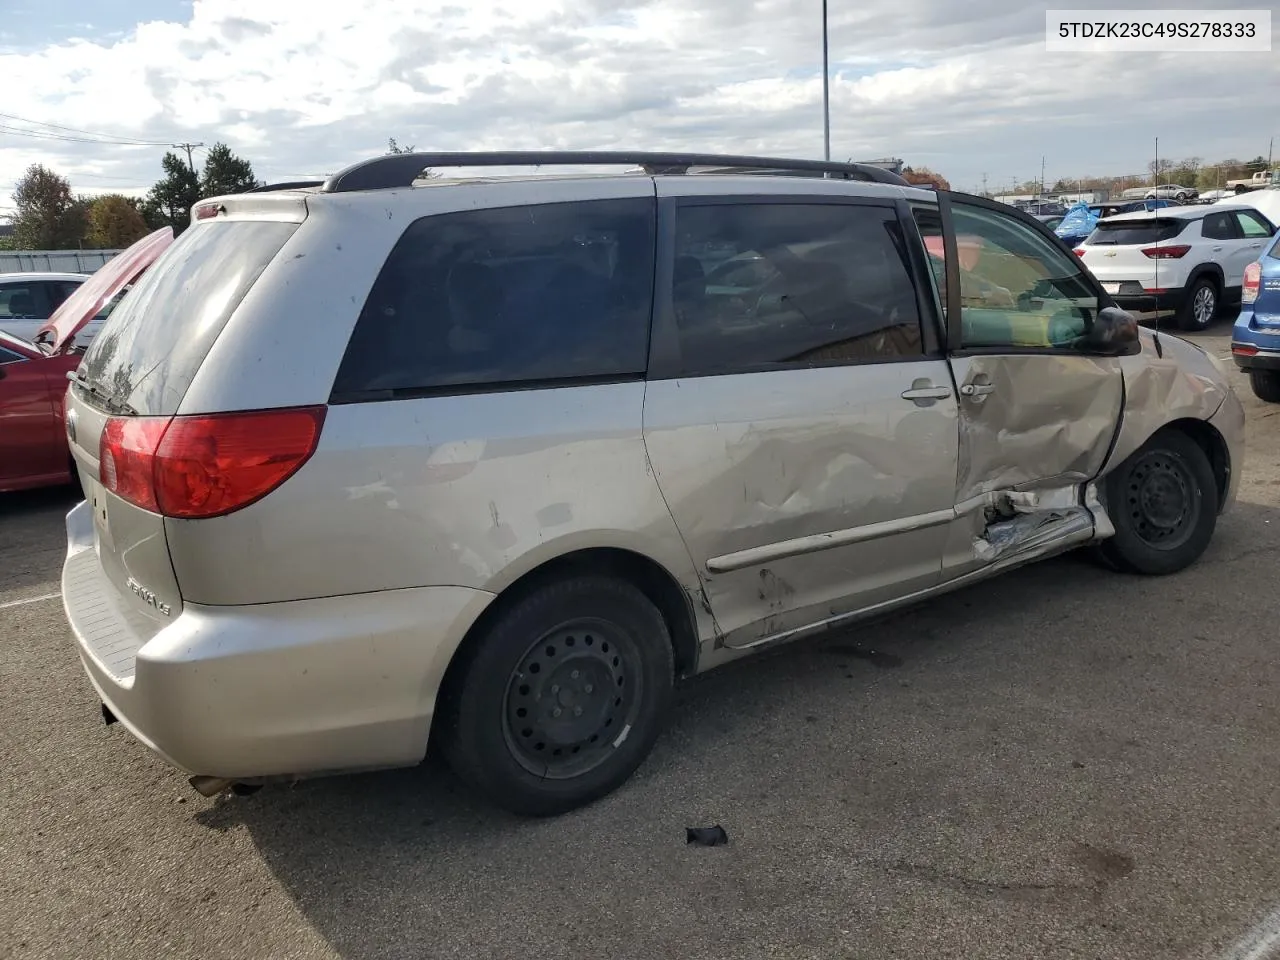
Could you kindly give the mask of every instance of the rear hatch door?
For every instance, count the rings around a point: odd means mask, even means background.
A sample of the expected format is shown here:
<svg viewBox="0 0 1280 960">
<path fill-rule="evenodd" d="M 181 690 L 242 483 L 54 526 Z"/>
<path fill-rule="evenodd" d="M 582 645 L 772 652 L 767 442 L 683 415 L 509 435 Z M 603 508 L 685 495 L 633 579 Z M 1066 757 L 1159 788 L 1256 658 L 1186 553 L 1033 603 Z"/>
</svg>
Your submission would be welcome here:
<svg viewBox="0 0 1280 960">
<path fill-rule="evenodd" d="M 1175 218 L 1146 217 L 1135 219 L 1123 217 L 1100 220 L 1091 234 L 1078 250 L 1080 258 L 1111 295 L 1138 295 L 1168 286 L 1180 286 L 1182 281 L 1164 282 L 1182 274 L 1177 265 L 1148 254 L 1156 249 L 1180 246 L 1179 237 L 1188 221 Z"/>
<path fill-rule="evenodd" d="M 95 548 L 104 574 L 129 607 L 148 617 L 158 631 L 181 611 L 182 599 L 169 556 L 163 516 L 105 489 L 103 473 L 118 468 L 126 453 L 101 458 L 102 437 L 113 419 L 135 419 L 160 432 L 173 417 L 205 356 L 254 282 L 296 230 L 298 222 L 219 217 L 194 224 L 156 260 L 121 299 L 84 355 L 67 395 L 68 437 L 87 500 L 93 508 Z"/>
<path fill-rule="evenodd" d="M 1258 294 L 1253 306 L 1254 322 L 1256 326 L 1270 330 L 1280 329 L 1280 234 L 1272 242 L 1268 250 L 1259 259 L 1261 273 Z"/>
</svg>

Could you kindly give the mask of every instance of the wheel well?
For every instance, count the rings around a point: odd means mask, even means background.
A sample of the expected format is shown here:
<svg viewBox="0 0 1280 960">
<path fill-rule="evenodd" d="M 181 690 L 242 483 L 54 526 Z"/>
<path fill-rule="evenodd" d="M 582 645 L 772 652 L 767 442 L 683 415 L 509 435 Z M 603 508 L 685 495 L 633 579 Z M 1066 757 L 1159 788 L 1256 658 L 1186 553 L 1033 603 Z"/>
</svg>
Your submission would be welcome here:
<svg viewBox="0 0 1280 960">
<path fill-rule="evenodd" d="M 1206 421 L 1192 418 L 1185 418 L 1169 423 L 1164 429 L 1177 429 L 1192 439 L 1204 450 L 1210 461 L 1218 491 L 1218 506 L 1220 511 L 1225 502 L 1231 478 L 1232 466 L 1228 449 L 1224 439 L 1217 429 Z"/>
<path fill-rule="evenodd" d="M 689 676 L 696 670 L 699 647 L 695 616 L 688 597 L 675 579 L 660 565 L 643 555 L 627 550 L 611 548 L 592 548 L 566 554 L 545 563 L 522 576 L 503 590 L 470 628 L 451 659 L 440 686 L 441 696 L 450 689 L 457 666 L 488 629 L 489 624 L 513 603 L 549 582 L 586 573 L 607 575 L 626 581 L 641 591 L 657 608 L 666 622 L 671 639 L 677 676 Z"/>
<path fill-rule="evenodd" d="M 1206 277 L 1213 282 L 1219 295 L 1223 293 L 1225 279 L 1219 266 L 1212 264 L 1202 264 L 1193 269 L 1186 283 L 1186 287 L 1189 288 L 1200 279 Z"/>
</svg>

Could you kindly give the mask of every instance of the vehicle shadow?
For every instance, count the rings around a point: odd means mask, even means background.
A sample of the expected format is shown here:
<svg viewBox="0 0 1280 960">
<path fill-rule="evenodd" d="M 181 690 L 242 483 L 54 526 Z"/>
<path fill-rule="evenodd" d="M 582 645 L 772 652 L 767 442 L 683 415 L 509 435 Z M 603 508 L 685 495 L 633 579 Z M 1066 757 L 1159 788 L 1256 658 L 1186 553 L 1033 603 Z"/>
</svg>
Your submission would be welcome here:
<svg viewBox="0 0 1280 960">
<path fill-rule="evenodd" d="M 992 786 L 979 769 L 990 751 L 1011 750 L 1026 768 L 1053 756 L 1034 782 L 1005 784 L 1001 803 L 1030 806 L 1036 818 L 1037 791 L 1068 793 L 1090 774 L 1076 758 L 1134 736 L 1131 729 L 1098 729 L 1093 704 L 1116 701 L 1125 709 L 1124 672 L 1137 655 L 1147 678 L 1172 665 L 1171 633 L 1194 606 L 1203 622 L 1230 615 L 1241 573 L 1272 565 L 1280 546 L 1280 510 L 1242 503 L 1222 521 L 1210 552 L 1193 568 L 1172 578 L 1148 579 L 1112 574 L 1078 553 L 1020 570 L 881 621 L 727 666 L 683 685 L 672 722 L 647 764 L 617 793 L 586 809 L 551 820 L 522 820 L 475 802 L 434 759 L 414 770 L 311 781 L 220 801 L 195 816 L 207 829 L 247 831 L 265 862 L 314 927 L 343 958 L 466 956 L 702 956 L 722 953 L 721 923 L 731 921 L 733 939 L 785 930 L 792 944 L 832 945 L 818 901 L 852 904 L 887 884 L 919 883 L 878 869 L 888 843 L 963 843 L 945 830 L 945 820 Z M 685 827 L 717 823 L 729 832 L 730 846 L 704 851 L 686 845 Z M 1142 709 L 1177 713 L 1192 691 L 1158 688 Z M 1034 712 L 1008 715 L 1011 690 L 1036 692 Z M 1115 814 L 1145 833 L 1142 806 L 1134 801 Z"/>
<path fill-rule="evenodd" d="M 0 594 L 7 595 L 57 580 L 65 547 L 62 518 L 83 497 L 77 485 L 68 485 L 0 495 Z"/>
</svg>

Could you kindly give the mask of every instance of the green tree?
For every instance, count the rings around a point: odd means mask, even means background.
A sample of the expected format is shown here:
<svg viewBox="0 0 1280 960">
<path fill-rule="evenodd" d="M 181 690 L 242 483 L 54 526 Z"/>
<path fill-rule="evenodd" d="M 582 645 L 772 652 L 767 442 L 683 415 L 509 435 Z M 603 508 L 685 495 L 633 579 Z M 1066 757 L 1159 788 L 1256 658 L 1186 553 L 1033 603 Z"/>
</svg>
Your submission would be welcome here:
<svg viewBox="0 0 1280 960">
<path fill-rule="evenodd" d="M 148 226 L 140 212 L 138 202 L 133 198 L 117 194 L 108 194 L 97 197 L 88 206 L 86 241 L 88 246 L 100 249 L 124 249 L 148 234 Z"/>
<path fill-rule="evenodd" d="M 176 236 L 189 226 L 191 208 L 201 199 L 200 184 L 196 175 L 182 158 L 173 152 L 166 152 L 162 160 L 163 178 L 152 187 L 142 205 L 141 211 L 148 225 L 154 230 L 167 225 L 173 227 Z"/>
<path fill-rule="evenodd" d="M 220 142 L 215 144 L 208 151 L 200 180 L 200 197 L 205 198 L 246 192 L 261 185 L 255 176 L 250 163 L 234 154 L 226 144 Z"/>
<path fill-rule="evenodd" d="M 16 210 L 12 218 L 14 244 L 17 249 L 74 249 L 80 245 L 85 229 L 85 205 L 72 193 L 69 181 L 40 164 L 31 165 L 17 183 L 12 196 Z"/>
<path fill-rule="evenodd" d="M 412 153 L 416 150 L 414 146 L 400 147 L 395 138 L 388 138 L 388 154 L 405 154 Z"/>
</svg>

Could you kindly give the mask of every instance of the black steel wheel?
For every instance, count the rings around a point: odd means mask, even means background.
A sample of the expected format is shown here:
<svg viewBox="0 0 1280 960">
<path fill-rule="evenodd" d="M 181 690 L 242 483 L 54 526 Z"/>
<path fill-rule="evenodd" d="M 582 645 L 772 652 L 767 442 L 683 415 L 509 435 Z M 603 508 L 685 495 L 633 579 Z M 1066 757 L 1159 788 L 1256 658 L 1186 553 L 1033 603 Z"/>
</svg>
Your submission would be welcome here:
<svg viewBox="0 0 1280 960">
<path fill-rule="evenodd" d="M 1188 435 L 1174 428 L 1162 429 L 1107 477 L 1107 508 L 1117 533 L 1100 545 L 1105 558 L 1116 567 L 1131 572 L 1156 575 L 1177 572 L 1194 562 L 1206 549 L 1216 526 L 1218 507 L 1218 489 L 1210 461 L 1204 450 Z"/>
<path fill-rule="evenodd" d="M 614 740 L 627 736 L 637 720 L 645 693 L 640 651 L 635 641 L 623 630 L 603 619 L 585 619 L 568 622 L 535 641 L 512 673 L 507 686 L 504 733 L 513 756 L 530 774 L 551 779 L 570 779 L 587 772 L 612 757 Z"/>
<path fill-rule="evenodd" d="M 1130 525 L 1143 542 L 1158 550 L 1175 550 L 1186 542 L 1194 532 L 1199 511 L 1206 507 L 1201 496 L 1197 496 L 1195 475 L 1186 460 L 1164 449 L 1157 448 L 1141 452 L 1128 471 L 1123 508 L 1128 512 Z"/>
<path fill-rule="evenodd" d="M 519 814 L 541 816 L 563 813 L 604 796 L 626 781 L 649 753 L 668 712 L 674 683 L 674 663 L 670 635 L 662 615 L 639 589 L 611 577 L 583 575 L 546 584 L 505 601 L 450 670 L 436 714 L 435 733 L 448 762 L 461 779 L 492 802 Z"/>
</svg>

